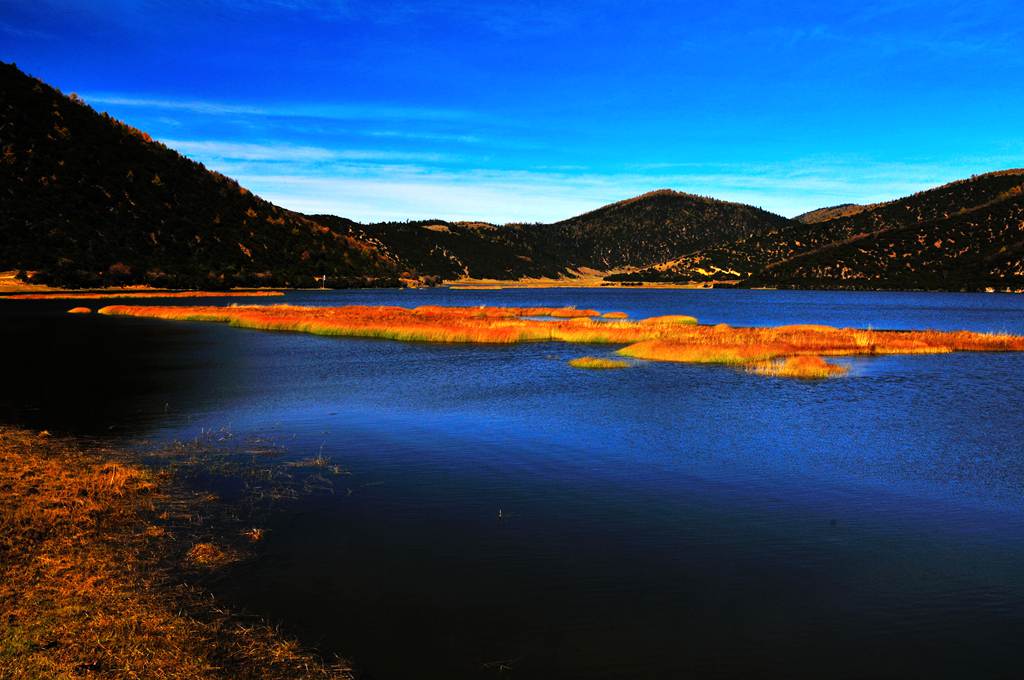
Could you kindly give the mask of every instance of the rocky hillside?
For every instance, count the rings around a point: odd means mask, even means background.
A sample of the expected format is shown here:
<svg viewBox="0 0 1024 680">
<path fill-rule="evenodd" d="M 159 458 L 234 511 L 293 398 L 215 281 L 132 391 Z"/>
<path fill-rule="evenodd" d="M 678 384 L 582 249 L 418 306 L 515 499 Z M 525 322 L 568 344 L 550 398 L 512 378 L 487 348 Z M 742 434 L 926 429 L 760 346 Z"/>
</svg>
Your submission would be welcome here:
<svg viewBox="0 0 1024 680">
<path fill-rule="evenodd" d="M 157 286 L 212 288 L 256 285 L 313 286 L 315 276 L 326 275 L 328 285 L 398 285 L 398 266 L 369 243 L 263 201 L 233 181 L 179 155 L 146 135 L 19 71 L 13 64 L 0 64 L 0 270 L 34 271 L 33 280 L 65 286 L 148 284 Z"/>
</svg>

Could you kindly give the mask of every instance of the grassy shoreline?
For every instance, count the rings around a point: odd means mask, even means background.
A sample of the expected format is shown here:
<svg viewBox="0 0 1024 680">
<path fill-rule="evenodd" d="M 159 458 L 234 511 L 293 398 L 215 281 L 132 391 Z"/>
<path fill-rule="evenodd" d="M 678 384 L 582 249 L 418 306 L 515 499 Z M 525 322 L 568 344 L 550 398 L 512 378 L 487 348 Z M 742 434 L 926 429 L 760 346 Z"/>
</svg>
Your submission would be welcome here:
<svg viewBox="0 0 1024 680">
<path fill-rule="evenodd" d="M 158 469 L 142 463 L 141 455 L 71 438 L 63 438 L 0 426 L 0 650 L 0 677 L 13 679 L 91 677 L 128 678 L 352 678 L 347 662 L 326 663 L 266 623 L 228 611 L 198 585 L 206 575 L 229 561 L 234 551 L 230 544 L 247 539 L 215 521 L 206 521 L 203 536 L 186 528 L 200 515 L 216 516 L 202 505 L 211 499 L 188 493 L 175 479 L 174 466 Z M 250 532 L 247 540 L 260 540 Z"/>
</svg>

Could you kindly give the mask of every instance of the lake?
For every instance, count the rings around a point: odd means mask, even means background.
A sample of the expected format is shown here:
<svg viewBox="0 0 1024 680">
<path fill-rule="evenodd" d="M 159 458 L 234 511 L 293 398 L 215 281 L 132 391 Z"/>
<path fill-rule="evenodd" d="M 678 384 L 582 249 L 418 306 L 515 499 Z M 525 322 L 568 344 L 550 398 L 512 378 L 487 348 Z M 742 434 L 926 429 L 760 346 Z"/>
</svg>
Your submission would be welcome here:
<svg viewBox="0 0 1024 680">
<path fill-rule="evenodd" d="M 324 453 L 352 472 L 345 492 L 299 498 L 274 515 L 258 555 L 211 585 L 226 602 L 272 618 L 322 651 L 352 657 L 363 678 L 629 678 L 789 676 L 1010 676 L 1019 673 L 1024 596 L 1024 354 L 959 354 L 836 359 L 851 369 L 846 377 L 813 382 L 760 377 L 724 367 L 646 362 L 620 371 L 582 371 L 566 365 L 572 357 L 611 355 L 613 347 L 541 343 L 506 346 L 445 346 L 241 330 L 219 325 L 64 314 L 79 301 L 0 302 L 0 337 L 6 356 L 0 420 L 32 427 L 126 442 L 188 440 L 209 429 L 278 442 L 292 459 Z M 678 312 L 736 326 L 812 323 L 885 329 L 960 329 L 1024 334 L 1024 295 L 717 290 L 570 289 L 464 290 L 300 291 L 259 303 L 563 306 L 627 312 L 634 318 Z"/>
</svg>

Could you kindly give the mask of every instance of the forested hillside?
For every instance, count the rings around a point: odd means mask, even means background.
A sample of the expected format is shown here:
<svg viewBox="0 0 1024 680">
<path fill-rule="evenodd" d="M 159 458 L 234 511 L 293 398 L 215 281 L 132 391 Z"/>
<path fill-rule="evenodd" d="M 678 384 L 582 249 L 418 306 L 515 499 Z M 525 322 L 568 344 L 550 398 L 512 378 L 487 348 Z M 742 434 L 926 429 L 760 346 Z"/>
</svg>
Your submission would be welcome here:
<svg viewBox="0 0 1024 680">
<path fill-rule="evenodd" d="M 36 272 L 33 280 L 65 286 L 133 284 L 179 287 L 219 288 L 233 286 L 313 286 L 315 277 L 326 275 L 329 285 L 398 285 L 398 267 L 369 244 L 262 200 L 231 179 L 211 171 L 150 139 L 147 134 L 96 112 L 75 96 L 69 97 L 9 65 L 0 65 L 0 268 Z"/>
</svg>

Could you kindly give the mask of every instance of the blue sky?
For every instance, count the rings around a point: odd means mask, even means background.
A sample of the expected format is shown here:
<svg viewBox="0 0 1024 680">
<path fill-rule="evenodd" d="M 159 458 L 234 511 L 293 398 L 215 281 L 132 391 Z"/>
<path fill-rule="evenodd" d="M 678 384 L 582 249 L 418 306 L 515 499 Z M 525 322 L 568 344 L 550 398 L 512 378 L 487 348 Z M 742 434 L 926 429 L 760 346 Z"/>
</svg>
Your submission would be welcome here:
<svg viewBox="0 0 1024 680">
<path fill-rule="evenodd" d="M 839 202 L 884 200 L 989 169 L 1024 166 L 1024 27 L 1019 0 L 806 2 L 542 1 L 501 2 L 373 0 L 116 1 L 0 0 L 0 58 L 136 126 L 285 207 L 367 220 L 420 218 L 483 219 L 498 222 L 560 219 L 654 188 L 667 187 L 749 203 L 787 215 Z"/>
</svg>

